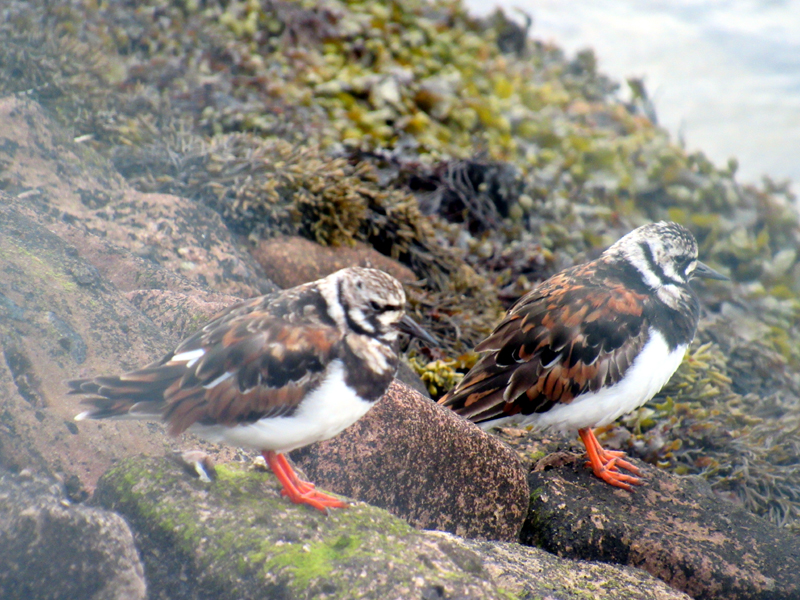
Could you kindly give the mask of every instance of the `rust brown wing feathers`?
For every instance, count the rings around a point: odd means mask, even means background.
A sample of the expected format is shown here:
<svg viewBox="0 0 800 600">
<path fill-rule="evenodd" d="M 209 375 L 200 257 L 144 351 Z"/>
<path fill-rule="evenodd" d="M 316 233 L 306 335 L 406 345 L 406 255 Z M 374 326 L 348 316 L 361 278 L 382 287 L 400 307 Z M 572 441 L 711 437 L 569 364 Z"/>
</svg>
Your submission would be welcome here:
<svg viewBox="0 0 800 600">
<path fill-rule="evenodd" d="M 336 345 L 341 342 L 341 334 L 336 328 L 320 325 L 294 325 L 266 314 L 258 317 L 250 316 L 247 335 L 237 335 L 235 326 L 178 381 L 165 391 L 165 418 L 172 433 L 179 433 L 195 423 L 231 425 L 255 421 L 261 418 L 291 414 L 308 391 L 319 384 L 324 375 L 326 366 L 336 352 Z M 255 319 L 259 321 L 257 333 L 253 331 L 252 323 Z M 229 373 L 229 377 L 218 381 Z"/>
<path fill-rule="evenodd" d="M 472 421 L 483 422 L 519 413 L 528 414 L 547 411 L 557 402 L 568 403 L 581 394 L 618 382 L 647 340 L 649 328 L 646 294 L 634 291 L 615 281 L 587 277 L 591 265 L 583 265 L 556 275 L 522 298 L 514 305 L 489 337 L 476 347 L 476 351 L 487 352 L 456 388 L 439 401 Z"/>
<path fill-rule="evenodd" d="M 342 335 L 338 329 L 310 316 L 305 323 L 291 322 L 279 311 L 265 309 L 271 298 L 265 297 L 235 305 L 220 315 L 162 359 L 142 369 L 121 375 L 68 382 L 71 394 L 92 394 L 82 402 L 94 407 L 92 418 L 128 416 L 132 418 L 160 417 L 167 423 L 170 433 L 179 434 L 195 423 L 232 425 L 255 421 L 263 417 L 291 414 L 308 391 L 320 383 L 326 366 L 336 354 Z M 175 357 L 195 352 L 196 360 L 174 362 Z"/>
</svg>

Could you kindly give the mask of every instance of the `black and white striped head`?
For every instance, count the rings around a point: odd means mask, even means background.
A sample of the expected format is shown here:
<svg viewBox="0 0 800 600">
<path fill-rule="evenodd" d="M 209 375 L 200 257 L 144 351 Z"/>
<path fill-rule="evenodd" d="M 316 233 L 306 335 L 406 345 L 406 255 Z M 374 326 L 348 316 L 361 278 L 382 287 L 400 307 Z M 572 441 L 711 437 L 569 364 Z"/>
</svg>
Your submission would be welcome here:
<svg viewBox="0 0 800 600">
<path fill-rule="evenodd" d="M 678 223 L 661 221 L 639 227 L 622 238 L 604 252 L 602 256 L 617 260 L 624 260 L 634 267 L 640 274 L 643 282 L 669 304 L 669 298 L 673 298 L 679 294 L 678 288 L 685 288 L 693 277 L 702 277 L 716 279 L 728 279 L 698 260 L 698 245 L 692 233 Z"/>
<path fill-rule="evenodd" d="M 395 279 L 382 271 L 374 269 L 353 267 L 339 271 L 331 277 L 336 278 L 337 298 L 343 312 L 344 322 L 349 329 L 357 333 L 390 341 L 394 340 L 397 335 L 396 325 L 404 318 L 406 297 L 401 284 Z"/>
<path fill-rule="evenodd" d="M 385 343 L 393 343 L 397 338 L 398 330 L 419 338 L 430 344 L 436 344 L 435 340 L 405 313 L 406 298 L 402 285 L 396 279 L 382 271 L 370 268 L 350 267 L 336 272 L 320 281 L 319 288 L 328 305 L 330 315 L 340 328 L 345 331 L 379 339 Z"/>
</svg>

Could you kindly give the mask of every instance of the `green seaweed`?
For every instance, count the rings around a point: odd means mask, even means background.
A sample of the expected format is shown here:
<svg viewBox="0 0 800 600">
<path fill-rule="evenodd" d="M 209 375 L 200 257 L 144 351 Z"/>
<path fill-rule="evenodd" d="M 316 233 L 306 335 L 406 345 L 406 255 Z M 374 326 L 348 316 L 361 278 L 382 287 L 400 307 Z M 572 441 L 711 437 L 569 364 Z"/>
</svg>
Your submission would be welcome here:
<svg viewBox="0 0 800 600">
<path fill-rule="evenodd" d="M 99 156 L 110 156 L 127 181 L 142 191 L 180 194 L 214 208 L 234 231 L 256 241 L 283 233 L 299 234 L 329 246 L 363 241 L 411 268 L 424 283 L 409 290 L 410 312 L 443 341 L 440 351 L 411 351 L 414 366 L 438 396 L 475 362 L 470 350 L 498 321 L 505 307 L 556 271 L 589 258 L 641 222 L 672 219 L 690 227 L 700 243 L 701 259 L 733 278 L 697 287 L 711 317 L 674 379 L 652 403 L 607 431 L 605 435 L 667 469 L 703 475 L 722 494 L 732 495 L 754 511 L 789 527 L 800 515 L 800 475 L 788 459 L 798 410 L 800 351 L 800 221 L 789 183 L 765 179 L 759 187 L 739 184 L 734 160 L 718 168 L 700 152 L 688 153 L 635 107 L 617 98 L 618 85 L 600 73 L 591 50 L 569 57 L 552 44 L 531 39 L 510 52 L 498 43 L 509 23 L 502 18 L 476 19 L 458 2 L 246 2 L 206 3 L 148 0 L 135 12 L 123 4 L 21 2 L 10 6 L 0 27 L 0 62 L 12 76 L 0 79 L 0 93 L 34 98 Z M 461 195 L 462 207 L 453 215 L 436 208 L 437 194 Z M 455 180 L 468 162 L 485 178 L 474 187 Z M 512 186 L 494 165 L 507 165 L 515 174 Z M 61 285 L 76 285 L 58 273 L 41 273 Z M 435 184 L 432 191 L 413 187 L 420 181 Z M 642 99 L 641 82 L 628 82 Z"/>
</svg>

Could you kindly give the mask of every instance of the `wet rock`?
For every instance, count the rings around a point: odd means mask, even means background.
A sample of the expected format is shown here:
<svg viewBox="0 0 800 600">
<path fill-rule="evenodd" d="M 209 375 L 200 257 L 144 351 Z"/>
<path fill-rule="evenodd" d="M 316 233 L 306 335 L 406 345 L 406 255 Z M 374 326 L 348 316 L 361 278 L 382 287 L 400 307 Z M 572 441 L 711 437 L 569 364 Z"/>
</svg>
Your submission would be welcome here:
<svg viewBox="0 0 800 600">
<path fill-rule="evenodd" d="M 790 599 L 800 597 L 800 539 L 714 494 L 706 484 L 697 478 L 683 478 L 637 463 L 645 472 L 645 484 L 631 493 L 611 487 L 597 479 L 583 466 L 584 458 L 565 454 L 556 462 L 551 455 L 541 460 L 530 475 L 531 509 L 521 535 L 521 542 L 539 546 L 560 556 L 634 566 L 646 571 L 696 599 L 712 600 L 759 599 Z"/>
<path fill-rule="evenodd" d="M 280 236 L 267 240 L 262 240 L 253 251 L 253 255 L 270 280 L 282 288 L 288 288 L 324 277 L 340 269 L 352 266 L 357 266 L 381 269 L 404 283 L 409 283 L 418 279 L 412 271 L 398 262 L 385 256 L 363 243 L 357 243 L 353 246 L 326 247 L 298 236 Z"/>
<path fill-rule="evenodd" d="M 72 142 L 64 130 L 49 120 L 38 104 L 25 98 L 0 98 L 0 129 L 10 142 L 0 147 L 5 187 L 0 194 L 0 314 L 11 318 L 0 318 L 0 397 L 4 398 L 4 412 L 0 427 L 0 464 L 16 469 L 26 468 L 77 477 L 88 490 L 111 463 L 129 454 L 162 453 L 177 444 L 160 427 L 144 423 L 73 423 L 73 417 L 81 410 L 78 398 L 67 396 L 64 380 L 82 376 L 125 371 L 154 361 L 234 299 L 226 291 L 248 297 L 278 288 L 260 275 L 259 267 L 213 211 L 188 200 L 164 194 L 139 194 L 124 183 L 107 160 Z M 234 448 L 215 451 L 191 436 L 184 441 L 229 458 L 239 454 Z"/>
<path fill-rule="evenodd" d="M 217 291 L 242 297 L 251 297 L 275 290 L 264 278 L 253 260 L 246 251 L 241 251 L 219 215 L 207 207 L 187 199 L 165 194 L 144 194 L 128 189 L 122 201 L 109 206 L 106 210 L 113 209 L 113 224 L 98 222 L 104 217 L 99 214 L 86 216 L 86 226 L 94 223 L 104 231 L 106 239 L 139 255 L 146 256 L 164 268 Z"/>
<path fill-rule="evenodd" d="M 495 438 L 405 386 L 395 381 L 378 404 L 364 417 L 337 437 L 293 452 L 292 456 L 313 481 L 326 488 L 384 508 L 418 528 L 444 530 L 466 537 L 488 540 L 515 541 L 528 508 L 528 492 L 525 470 L 515 453 Z"/>
<path fill-rule="evenodd" d="M 114 286 L 101 277 L 90 287 L 79 285 L 70 274 L 86 263 L 76 255 L 72 246 L 35 221 L 26 217 L 12 205 L 0 206 L 0 293 L 17 309 L 18 319 L 0 319 L 0 395 L 3 399 L 3 417 L 0 421 L 0 464 L 9 468 L 78 475 L 86 486 L 91 487 L 96 479 L 113 461 L 130 453 L 163 452 L 171 443 L 165 435 L 150 435 L 144 423 L 103 424 L 78 427 L 71 418 L 80 411 L 77 399 L 67 395 L 63 380 L 86 373 L 114 372 L 147 363 L 160 356 L 172 345 L 171 339 L 131 305 Z"/>
<path fill-rule="evenodd" d="M 132 533 L 125 522 L 119 515 L 100 509 L 70 504 L 61 485 L 55 481 L 30 475 L 18 476 L 3 471 L 0 475 L 0 596 L 5 600 L 70 600 L 78 598 L 89 600 L 133 600 L 146 598 L 146 586 L 143 567 L 134 544 Z"/>
<path fill-rule="evenodd" d="M 466 570 L 439 548 L 436 539 L 424 535 L 379 509 L 360 504 L 325 515 L 311 508 L 294 505 L 280 495 L 278 482 L 270 473 L 246 471 L 240 467 L 217 464 L 217 480 L 209 485 L 187 475 L 175 462 L 162 459 L 132 459 L 111 470 L 100 480 L 93 500 L 106 508 L 120 512 L 131 524 L 144 561 L 152 596 L 174 600 L 213 596 L 221 600 L 229 598 L 348 598 L 356 588 L 364 598 L 414 597 L 428 590 L 446 589 L 449 595 L 468 598 L 499 597 L 485 573 Z"/>
<path fill-rule="evenodd" d="M 606 599 L 684 600 L 688 598 L 645 574 L 626 569 L 563 560 L 536 549 L 510 544 L 472 543 L 446 533 L 418 531 L 380 509 L 359 503 L 324 514 L 304 506 L 293 505 L 279 494 L 279 484 L 271 474 L 248 470 L 239 465 L 217 465 L 217 479 L 206 483 L 190 476 L 172 459 L 135 458 L 121 462 L 100 479 L 93 502 L 122 513 L 130 523 L 145 566 L 151 598 L 189 599 L 204 598 L 247 600 L 253 598 L 282 598 L 288 600 L 323 597 L 332 599 L 439 598 L 484 599 L 538 596 L 563 600 Z"/>
<path fill-rule="evenodd" d="M 96 248 L 98 238 L 141 258 L 151 261 L 204 287 L 243 297 L 255 296 L 276 289 L 265 278 L 249 253 L 243 251 L 218 214 L 202 204 L 167 194 L 147 194 L 136 191 L 125 184 L 108 160 L 99 156 L 89 156 L 69 140 L 65 131 L 49 120 L 36 102 L 15 97 L 0 98 L 0 126 L 6 138 L 14 142 L 13 152 L 0 147 L 0 161 L 11 182 L 4 187 L 27 216 L 47 225 L 53 232 L 73 242 L 79 254 L 83 249 L 84 241 Z M 71 271 L 71 277 L 81 285 L 90 285 L 97 279 L 92 270 L 85 267 Z"/>
<path fill-rule="evenodd" d="M 68 250 L 74 257 L 82 258 L 87 269 L 92 269 L 103 279 L 107 280 L 123 292 L 131 292 L 147 290 L 163 290 L 188 294 L 199 293 L 208 294 L 205 285 L 162 267 L 155 261 L 109 242 L 99 237 L 87 235 L 77 227 L 61 227 L 58 231 L 59 237 L 73 246 Z"/>
</svg>

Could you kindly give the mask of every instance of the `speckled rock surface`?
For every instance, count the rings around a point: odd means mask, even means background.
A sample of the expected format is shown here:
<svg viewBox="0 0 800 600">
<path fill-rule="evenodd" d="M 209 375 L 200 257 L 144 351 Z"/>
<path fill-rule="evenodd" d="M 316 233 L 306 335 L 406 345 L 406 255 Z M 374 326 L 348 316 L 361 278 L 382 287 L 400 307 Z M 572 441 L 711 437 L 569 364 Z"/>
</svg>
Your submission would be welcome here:
<svg viewBox="0 0 800 600">
<path fill-rule="evenodd" d="M 135 290 L 125 295 L 128 300 L 160 327 L 179 339 L 183 339 L 195 333 L 218 314 L 232 305 L 242 301 L 238 297 L 197 290 L 188 294 L 167 290 Z"/>
<path fill-rule="evenodd" d="M 122 513 L 133 528 L 150 586 L 150 599 L 180 600 L 206 598 L 241 600 L 275 598 L 289 600 L 319 598 L 340 599 L 472 599 L 547 598 L 563 600 L 600 599 L 684 600 L 687 596 L 673 591 L 647 575 L 627 569 L 562 560 L 542 551 L 510 544 L 471 543 L 446 533 L 417 531 L 382 510 L 358 503 L 325 515 L 307 507 L 293 505 L 279 495 L 279 486 L 274 476 L 235 465 L 217 465 L 218 479 L 207 484 L 189 476 L 173 460 L 136 458 L 117 465 L 101 479 L 92 502 Z"/>
<path fill-rule="evenodd" d="M 563 600 L 575 598 L 598 600 L 688 600 L 689 596 L 670 587 L 638 569 L 594 562 L 563 560 L 541 549 L 506 543 L 484 542 L 454 538 L 457 544 L 481 555 L 485 568 L 496 582 L 516 598 L 540 598 L 544 600 Z"/>
<path fill-rule="evenodd" d="M 113 461 L 131 453 L 152 452 L 163 453 L 172 442 L 157 430 L 150 434 L 145 423 L 105 423 L 79 427 L 71 418 L 81 410 L 77 400 L 67 395 L 63 380 L 86 373 L 112 372 L 146 363 L 161 355 L 170 345 L 170 338 L 132 306 L 118 291 L 77 255 L 76 249 L 36 222 L 24 216 L 11 205 L 0 207 L 0 347 L 4 359 L 0 364 L 0 395 L 3 399 L 3 417 L 0 423 L 0 464 L 13 469 L 29 468 L 46 472 L 78 475 L 89 488 Z"/>
<path fill-rule="evenodd" d="M 132 459 L 113 469 L 100 480 L 93 502 L 122 513 L 131 524 L 145 564 L 152 597 L 174 600 L 215 597 L 219 600 L 254 598 L 399 598 L 429 595 L 440 597 L 434 590 L 445 589 L 451 597 L 480 598 L 501 597 L 475 559 L 476 567 L 465 569 L 439 547 L 439 540 L 414 531 L 405 523 L 376 508 L 360 505 L 326 515 L 312 509 L 296 506 L 280 496 L 278 480 L 267 473 L 217 465 L 218 479 L 209 485 L 192 478 L 170 461 L 159 459 Z"/>
<path fill-rule="evenodd" d="M 253 295 L 278 288 L 257 274 L 258 266 L 238 245 L 214 212 L 178 197 L 141 194 L 127 187 L 107 160 L 72 142 L 63 130 L 51 122 L 36 103 L 26 99 L 0 98 L 0 161 L 5 189 L 0 196 L 0 347 L 4 359 L 0 364 L 0 394 L 5 412 L 0 423 L 0 464 L 16 469 L 27 468 L 79 478 L 88 490 L 113 461 L 130 454 L 159 453 L 179 445 L 199 446 L 230 459 L 240 451 L 226 448 L 217 452 L 190 435 L 182 442 L 169 438 L 161 427 L 139 422 L 74 424 L 73 418 L 81 409 L 78 399 L 66 395 L 65 379 L 129 370 L 154 361 L 235 298 L 223 291 Z M 196 253 L 203 267 L 189 268 Z"/>
<path fill-rule="evenodd" d="M 631 493 L 611 487 L 597 479 L 583 466 L 584 458 L 565 454 L 545 456 L 530 475 L 531 511 L 521 534 L 521 542 L 539 546 L 560 556 L 635 566 L 646 571 L 696 599 L 712 600 L 757 599 L 796 599 L 800 596 L 800 539 L 714 494 L 706 484 L 697 478 L 683 478 L 637 463 L 644 470 L 645 484 Z"/>
<path fill-rule="evenodd" d="M 26 215 L 48 225 L 51 230 L 75 243 L 80 253 L 84 238 L 90 238 L 89 248 L 96 247 L 98 238 L 182 276 L 200 286 L 243 297 L 250 297 L 274 290 L 248 252 L 241 250 L 235 237 L 227 230 L 218 214 L 201 204 L 166 194 L 145 194 L 128 187 L 106 157 L 98 156 L 70 140 L 65 131 L 54 124 L 36 103 L 29 100 L 9 97 L 0 99 L 0 125 L 4 142 L 0 148 L 0 162 L 5 167 L 4 186 Z M 88 250 L 88 257 L 97 254 Z"/>
<path fill-rule="evenodd" d="M 292 456 L 315 482 L 334 491 L 383 507 L 417 527 L 447 531 L 466 537 L 494 540 L 515 541 L 528 508 L 528 490 L 525 470 L 515 453 L 495 438 L 395 380 L 378 404 L 364 417 L 337 437 L 293 452 Z"/>
<path fill-rule="evenodd" d="M 80 598 L 87 600 L 137 600 L 147 598 L 143 567 L 136 550 L 131 532 L 124 520 L 117 514 L 95 508 L 70 503 L 63 488 L 58 482 L 29 474 L 22 476 L 0 471 L 0 596 L 5 600 L 71 600 Z"/>
<path fill-rule="evenodd" d="M 253 255 L 271 281 L 283 288 L 291 287 L 321 278 L 342 268 L 353 266 L 359 266 L 380 269 L 390 274 L 402 282 L 407 283 L 417 280 L 417 276 L 407 267 L 381 254 L 366 244 L 359 242 L 353 246 L 327 247 L 298 236 L 279 236 L 272 239 L 260 241 L 253 251 Z"/>
</svg>

